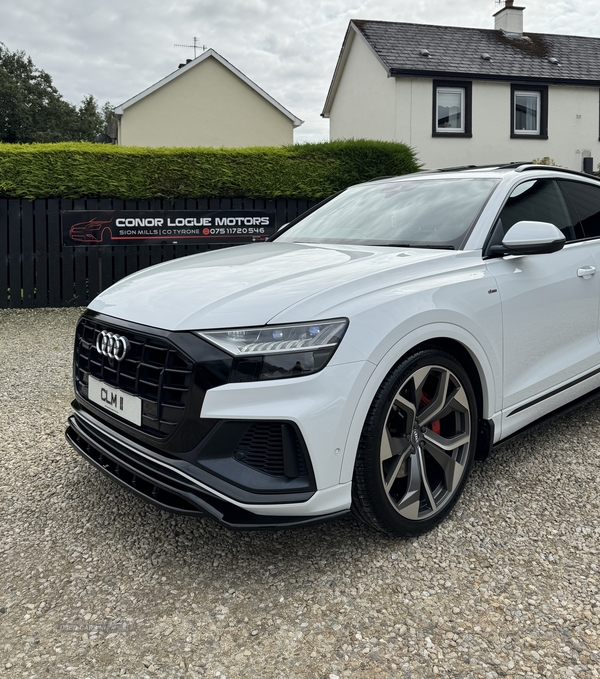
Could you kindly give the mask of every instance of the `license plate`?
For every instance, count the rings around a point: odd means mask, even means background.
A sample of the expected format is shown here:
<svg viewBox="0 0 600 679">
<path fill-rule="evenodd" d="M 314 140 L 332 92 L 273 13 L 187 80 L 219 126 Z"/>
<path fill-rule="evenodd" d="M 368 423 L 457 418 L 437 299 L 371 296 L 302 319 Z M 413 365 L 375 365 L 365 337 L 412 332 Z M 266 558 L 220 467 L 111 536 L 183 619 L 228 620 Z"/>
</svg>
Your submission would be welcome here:
<svg viewBox="0 0 600 679">
<path fill-rule="evenodd" d="M 140 398 L 126 393 L 98 380 L 89 375 L 88 392 L 89 400 L 105 409 L 138 426 L 141 426 L 142 406 L 142 402 Z"/>
</svg>

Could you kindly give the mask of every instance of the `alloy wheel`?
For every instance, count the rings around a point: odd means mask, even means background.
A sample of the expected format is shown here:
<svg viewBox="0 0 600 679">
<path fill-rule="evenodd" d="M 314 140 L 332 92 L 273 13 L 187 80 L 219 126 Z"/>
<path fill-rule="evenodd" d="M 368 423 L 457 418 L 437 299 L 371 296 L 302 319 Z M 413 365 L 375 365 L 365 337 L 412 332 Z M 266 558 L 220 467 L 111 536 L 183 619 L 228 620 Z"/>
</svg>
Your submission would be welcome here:
<svg viewBox="0 0 600 679">
<path fill-rule="evenodd" d="M 471 410 L 465 388 L 453 371 L 440 365 L 429 365 L 417 369 L 401 384 L 388 411 L 380 442 L 380 468 L 384 489 L 391 506 L 405 519 L 416 521 L 428 519 L 441 512 L 459 487 L 467 469 L 471 450 Z"/>
</svg>

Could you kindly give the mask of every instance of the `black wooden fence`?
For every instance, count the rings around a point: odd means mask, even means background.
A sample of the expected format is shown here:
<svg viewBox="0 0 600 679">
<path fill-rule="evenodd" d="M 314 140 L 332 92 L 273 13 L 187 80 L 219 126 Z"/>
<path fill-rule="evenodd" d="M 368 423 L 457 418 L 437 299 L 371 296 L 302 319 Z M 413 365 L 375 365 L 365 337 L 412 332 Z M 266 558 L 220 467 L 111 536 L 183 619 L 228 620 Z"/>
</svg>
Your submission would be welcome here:
<svg viewBox="0 0 600 679">
<path fill-rule="evenodd" d="M 125 276 L 151 265 L 187 255 L 228 246 L 213 244 L 183 245 L 104 245 L 69 247 L 62 245 L 61 210 L 237 210 L 276 211 L 278 227 L 301 214 L 316 203 L 310 201 L 293 199 L 264 200 L 258 199 L 212 199 L 175 200 L 157 200 L 77 199 L 46 199 L 31 201 L 16 199 L 0 199 L 0 308 L 19 308 L 85 306 L 104 289 Z"/>
</svg>

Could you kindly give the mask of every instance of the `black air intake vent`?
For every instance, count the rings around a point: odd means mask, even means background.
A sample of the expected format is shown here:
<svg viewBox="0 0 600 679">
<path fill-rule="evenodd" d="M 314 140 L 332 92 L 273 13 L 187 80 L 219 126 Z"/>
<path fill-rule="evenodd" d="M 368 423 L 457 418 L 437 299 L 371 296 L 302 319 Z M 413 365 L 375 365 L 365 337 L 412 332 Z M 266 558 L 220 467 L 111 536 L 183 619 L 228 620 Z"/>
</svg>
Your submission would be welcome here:
<svg viewBox="0 0 600 679">
<path fill-rule="evenodd" d="M 293 427 L 289 425 L 276 422 L 257 422 L 252 424 L 236 447 L 234 455 L 235 459 L 263 473 L 278 477 L 296 478 L 309 475 L 304 454 L 298 437 Z"/>
</svg>

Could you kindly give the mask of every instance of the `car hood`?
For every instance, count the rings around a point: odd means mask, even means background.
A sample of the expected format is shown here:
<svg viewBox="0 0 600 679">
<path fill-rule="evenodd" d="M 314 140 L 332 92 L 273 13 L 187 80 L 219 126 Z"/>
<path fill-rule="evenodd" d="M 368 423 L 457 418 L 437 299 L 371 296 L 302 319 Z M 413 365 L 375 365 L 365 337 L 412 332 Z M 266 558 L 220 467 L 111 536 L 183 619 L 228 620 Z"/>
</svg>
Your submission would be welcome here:
<svg viewBox="0 0 600 679">
<path fill-rule="evenodd" d="M 326 317 L 334 299 L 337 305 L 366 292 L 420 277 L 448 268 L 449 261 L 461 253 L 442 250 L 410 249 L 370 246 L 313 245 L 271 242 L 228 248 L 174 260 L 145 269 L 120 281 L 95 298 L 89 306 L 91 310 L 129 321 L 168 330 L 206 329 L 262 325 L 271 321 L 278 322 L 276 317 L 303 302 L 301 316 L 295 321 L 314 320 Z"/>
</svg>

